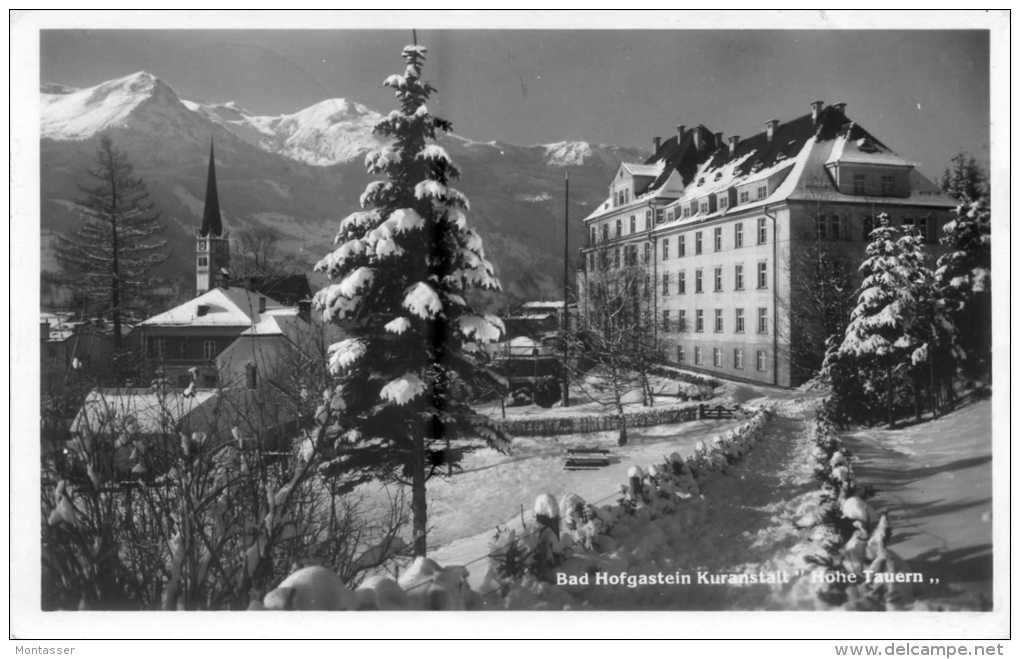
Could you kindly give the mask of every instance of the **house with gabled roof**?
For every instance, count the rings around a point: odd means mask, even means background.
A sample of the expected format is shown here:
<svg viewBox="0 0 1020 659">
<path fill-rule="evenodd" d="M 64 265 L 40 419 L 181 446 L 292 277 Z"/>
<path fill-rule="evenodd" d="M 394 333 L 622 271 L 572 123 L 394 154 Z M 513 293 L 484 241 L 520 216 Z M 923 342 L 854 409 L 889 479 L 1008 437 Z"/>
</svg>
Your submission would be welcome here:
<svg viewBox="0 0 1020 659">
<path fill-rule="evenodd" d="M 792 349 L 808 339 L 818 319 L 796 312 L 795 285 L 809 277 L 802 254 L 819 247 L 850 262 L 859 262 L 878 213 L 886 213 L 893 224 L 918 233 L 936 250 L 939 232 L 955 203 L 909 161 L 847 116 L 845 103 L 811 102 L 809 112 L 785 122 L 770 118 L 762 131 L 748 138 L 729 137 L 700 125 L 690 130 L 681 124 L 669 139 L 654 138 L 652 154 L 642 163 L 622 163 L 610 184 L 606 200 L 584 219 L 587 240 L 578 277 L 579 309 L 584 316 L 592 288 L 616 268 L 641 265 L 647 269 L 642 298 L 655 322 L 655 335 L 669 363 L 722 376 L 784 386 L 796 386 L 812 375 L 810 368 L 791 359 Z"/>
<path fill-rule="evenodd" d="M 238 287 L 214 288 L 214 289 L 171 309 L 142 321 L 136 328 L 147 370 L 151 373 L 161 371 L 162 375 L 181 386 L 187 386 L 193 379 L 193 368 L 200 386 L 217 386 L 219 379 L 215 359 L 244 332 L 258 325 L 267 314 L 284 309 L 283 305 L 261 294 Z"/>
</svg>

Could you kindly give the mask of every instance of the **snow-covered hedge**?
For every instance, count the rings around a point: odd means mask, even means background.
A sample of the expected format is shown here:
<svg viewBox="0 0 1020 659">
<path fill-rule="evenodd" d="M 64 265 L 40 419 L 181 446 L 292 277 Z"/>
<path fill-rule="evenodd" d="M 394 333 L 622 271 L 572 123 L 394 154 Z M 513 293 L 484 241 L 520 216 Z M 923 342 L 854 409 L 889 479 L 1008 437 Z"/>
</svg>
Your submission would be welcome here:
<svg viewBox="0 0 1020 659">
<path fill-rule="evenodd" d="M 619 417 L 614 414 L 600 415 L 551 417 L 528 419 L 509 419 L 500 421 L 500 426 L 507 434 L 520 437 L 533 436 L 548 436 L 589 433 L 619 429 Z M 639 428 L 698 420 L 698 404 L 676 407 L 663 407 L 635 412 L 628 412 L 624 414 L 626 424 L 628 428 Z"/>
<path fill-rule="evenodd" d="M 629 562 L 615 550 L 630 537 L 657 531 L 649 522 L 666 516 L 682 524 L 698 511 L 691 499 L 701 499 L 704 486 L 743 458 L 759 439 L 772 410 L 763 407 L 754 409 L 740 425 L 716 437 L 708 444 L 699 441 L 693 454 L 685 458 L 675 452 L 656 464 L 630 467 L 613 503 L 587 502 L 575 493 L 565 493 L 558 501 L 552 494 L 540 494 L 534 503 L 532 521 L 519 530 L 497 528 L 487 554 L 475 560 L 484 561 L 486 573 L 477 591 L 470 588 L 466 566 L 440 566 L 430 559 L 420 557 L 396 580 L 384 576 L 367 579 L 356 591 L 349 591 L 329 569 L 309 566 L 293 573 L 259 602 L 253 602 L 251 609 L 398 609 L 565 608 L 575 602 L 567 590 L 555 585 L 555 571 L 580 575 L 592 570 L 627 570 Z M 631 560 L 638 560 L 635 552 L 625 554 Z"/>
<path fill-rule="evenodd" d="M 898 608 L 905 598 L 903 584 L 889 584 L 865 583 L 863 571 L 890 572 L 903 571 L 898 567 L 902 561 L 885 547 L 891 532 L 886 514 L 878 514 L 866 501 L 872 491 L 859 483 L 854 471 L 852 454 L 842 441 L 823 407 L 812 428 L 814 475 L 820 486 L 814 496 L 808 499 L 798 513 L 797 526 L 810 530 L 810 539 L 816 550 L 809 560 L 816 569 L 823 569 L 837 577 L 818 587 L 817 597 L 826 604 L 853 609 L 879 609 Z"/>
</svg>

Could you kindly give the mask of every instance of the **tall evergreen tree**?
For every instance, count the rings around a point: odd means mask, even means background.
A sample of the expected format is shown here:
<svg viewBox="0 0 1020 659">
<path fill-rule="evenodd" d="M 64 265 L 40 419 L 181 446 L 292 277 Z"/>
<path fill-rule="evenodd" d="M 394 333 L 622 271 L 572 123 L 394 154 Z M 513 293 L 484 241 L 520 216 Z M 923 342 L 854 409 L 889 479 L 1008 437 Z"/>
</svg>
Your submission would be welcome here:
<svg viewBox="0 0 1020 659">
<path fill-rule="evenodd" d="M 852 311 L 842 340 L 828 360 L 830 369 L 837 363 L 848 360 L 856 366 L 858 384 L 862 394 L 883 404 L 890 427 L 894 424 L 896 408 L 912 353 L 917 348 L 916 339 L 909 331 L 915 311 L 915 273 L 909 260 L 905 261 L 899 230 L 890 224 L 886 213 L 878 216 L 878 225 L 871 233 L 865 260 L 859 268 L 863 278 L 858 291 L 856 307 Z"/>
<path fill-rule="evenodd" d="M 476 312 L 465 298 L 471 289 L 499 289 L 479 235 L 467 226 L 468 199 L 448 183 L 460 174 L 444 149 L 433 142 L 438 131 L 450 131 L 451 123 L 430 114 L 426 103 L 435 88 L 420 78 L 427 50 L 418 44 L 404 47 L 405 72 L 389 76 L 383 84 L 393 89 L 400 105 L 373 129 L 393 142 L 366 157 L 367 171 L 386 175 L 386 179 L 369 183 L 361 197 L 362 209 L 342 219 L 334 250 L 315 267 L 333 281 L 315 295 L 315 304 L 327 320 L 345 323 L 350 337 L 330 347 L 330 365 L 339 385 L 326 395 L 343 411 L 344 440 L 348 445 L 345 468 L 355 462 L 383 477 L 412 485 L 413 554 L 425 555 L 427 521 L 426 482 L 437 464 L 449 464 L 482 442 L 500 450 L 508 449 L 507 439 L 489 419 L 474 412 L 468 402 L 474 382 L 491 376 L 481 362 L 482 344 L 498 340 L 504 328 L 497 317 Z"/>
<path fill-rule="evenodd" d="M 962 369 L 965 375 L 975 378 L 990 374 L 991 360 L 991 331 L 992 315 L 991 292 L 991 230 L 990 213 L 986 199 L 982 198 L 963 202 L 956 210 L 954 219 L 944 225 L 940 241 L 948 250 L 938 258 L 935 274 L 935 287 L 956 329 Z"/>
<path fill-rule="evenodd" d="M 961 151 L 951 158 L 950 163 L 944 171 L 940 184 L 944 192 L 961 203 L 978 200 L 988 194 L 988 181 L 987 176 L 977 163 L 975 158 Z"/>
<path fill-rule="evenodd" d="M 100 140 L 95 166 L 86 171 L 91 182 L 79 186 L 82 196 L 77 203 L 83 220 L 72 235 L 59 235 L 56 256 L 75 287 L 89 301 L 90 309 L 112 321 L 115 350 L 120 353 L 123 345 L 122 326 L 125 319 L 142 310 L 152 268 L 164 260 L 166 241 L 159 237 L 163 228 L 158 220 L 159 215 L 149 197 L 143 180 L 133 175 L 133 167 L 124 153 L 116 148 L 109 137 L 104 135 Z"/>
</svg>

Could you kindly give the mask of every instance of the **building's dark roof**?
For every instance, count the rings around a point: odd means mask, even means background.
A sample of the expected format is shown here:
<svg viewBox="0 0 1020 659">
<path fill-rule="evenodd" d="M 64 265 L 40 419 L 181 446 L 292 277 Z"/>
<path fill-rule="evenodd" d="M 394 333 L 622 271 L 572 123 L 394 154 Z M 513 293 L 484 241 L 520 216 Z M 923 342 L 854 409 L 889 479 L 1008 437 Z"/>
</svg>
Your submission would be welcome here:
<svg viewBox="0 0 1020 659">
<path fill-rule="evenodd" d="M 212 141 L 210 144 L 210 149 L 205 202 L 202 224 L 199 235 L 218 237 L 222 235 L 223 231 L 219 204 L 215 170 L 215 160 Z"/>
<path fill-rule="evenodd" d="M 667 165 L 662 172 L 645 190 L 636 190 L 635 194 L 639 195 L 662 186 L 674 170 L 678 171 L 681 175 L 685 186 L 690 182 L 698 168 L 699 164 L 704 161 L 705 157 L 716 149 L 715 136 L 705 125 L 700 125 L 695 128 L 683 130 L 683 136 L 675 135 L 663 141 L 654 154 L 646 160 L 646 164 L 652 164 L 663 159 Z M 698 134 L 697 147 L 694 133 Z"/>
<path fill-rule="evenodd" d="M 258 277 L 251 277 L 244 283 L 248 288 L 275 300 L 286 306 L 296 306 L 300 301 L 310 299 L 312 295 L 311 287 L 305 274 L 284 274 L 282 275 L 269 275 Z"/>
<path fill-rule="evenodd" d="M 703 125 L 683 131 L 682 140 L 675 136 L 663 141 L 654 154 L 645 161 L 648 165 L 664 159 L 667 165 L 659 176 L 644 190 L 635 192 L 640 194 L 657 188 L 664 184 L 674 169 L 681 174 L 684 186 L 688 185 L 706 158 L 712 159 L 706 171 L 715 170 L 732 160 L 744 158 L 750 153 L 755 153 L 740 164 L 736 172 L 739 177 L 748 174 L 755 168 L 762 169 L 772 166 L 782 157 L 792 158 L 800 152 L 806 141 L 817 134 L 820 141 L 831 140 L 850 129 L 850 140 L 866 137 L 883 149 L 888 148 L 862 128 L 849 120 L 846 115 L 842 104 L 827 106 L 821 110 L 818 125 L 814 123 L 810 113 L 776 125 L 771 142 L 765 130 L 737 142 L 736 149 L 732 154 L 726 139 L 717 144 L 716 135 Z M 694 136 L 696 130 L 699 134 L 701 148 L 696 150 Z"/>
</svg>

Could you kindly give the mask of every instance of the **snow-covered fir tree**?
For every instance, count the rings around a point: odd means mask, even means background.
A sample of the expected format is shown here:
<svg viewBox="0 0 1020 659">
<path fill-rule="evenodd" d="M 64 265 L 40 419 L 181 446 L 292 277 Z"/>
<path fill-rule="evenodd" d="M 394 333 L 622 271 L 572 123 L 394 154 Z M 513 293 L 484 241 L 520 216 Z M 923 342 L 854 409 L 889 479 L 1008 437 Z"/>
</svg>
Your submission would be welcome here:
<svg viewBox="0 0 1020 659">
<path fill-rule="evenodd" d="M 949 165 L 944 171 L 940 184 L 944 192 L 961 203 L 965 203 L 975 201 L 988 194 L 988 181 L 987 176 L 982 170 L 973 156 L 960 152 L 951 159 Z"/>
<path fill-rule="evenodd" d="M 122 323 L 133 315 L 144 313 L 144 302 L 149 286 L 148 275 L 154 267 L 166 259 L 159 215 L 149 197 L 144 181 L 134 175 L 133 167 L 125 154 L 115 147 L 110 137 L 105 135 L 100 138 L 94 167 L 88 170 L 89 181 L 80 186 L 82 196 L 76 205 L 83 219 L 71 235 L 59 235 L 56 252 L 57 259 L 69 277 L 72 285 L 88 302 L 88 312 L 97 313 L 111 321 L 116 352 L 120 353 L 122 346 Z"/>
<path fill-rule="evenodd" d="M 965 375 L 974 379 L 989 374 L 991 361 L 991 227 L 989 207 L 985 198 L 964 202 L 955 210 L 955 217 L 944 225 L 940 241 L 948 250 L 938 258 L 935 274 L 935 288 L 957 330 L 958 346 L 960 350 L 960 365 Z"/>
<path fill-rule="evenodd" d="M 917 274 L 912 255 L 904 255 L 899 229 L 890 224 L 887 214 L 878 216 L 878 226 L 870 233 L 865 259 L 859 269 L 863 277 L 857 297 L 857 303 L 852 312 L 841 342 L 826 359 L 829 370 L 843 368 L 841 375 L 852 379 L 854 370 L 860 395 L 885 408 L 888 422 L 893 425 L 895 411 L 914 352 L 919 347 L 913 324 L 916 313 Z M 852 387 L 836 395 L 853 396 Z"/>
<path fill-rule="evenodd" d="M 415 556 L 426 554 L 426 481 L 438 465 L 448 465 L 481 441 L 501 451 L 508 448 L 506 436 L 487 418 L 475 413 L 468 403 L 472 387 L 478 380 L 496 377 L 484 368 L 482 345 L 499 339 L 505 328 L 497 317 L 475 311 L 467 300 L 471 289 L 499 289 L 493 268 L 485 256 L 481 237 L 466 224 L 469 200 L 449 183 L 460 174 L 445 150 L 434 141 L 438 132 L 451 130 L 451 123 L 431 114 L 426 103 L 436 88 L 421 79 L 427 48 L 413 44 L 403 48 L 404 72 L 389 76 L 383 84 L 393 89 L 400 106 L 374 127 L 375 132 L 393 142 L 366 156 L 367 171 L 387 177 L 369 184 L 360 198 L 362 209 L 342 219 L 334 250 L 315 266 L 332 280 L 313 300 L 325 319 L 343 324 L 350 337 L 330 347 L 330 365 L 339 385 L 327 394 L 334 408 L 342 408 L 344 469 L 355 463 L 383 477 L 411 484 Z M 459 441 L 458 447 L 451 451 L 450 440 Z"/>
</svg>

